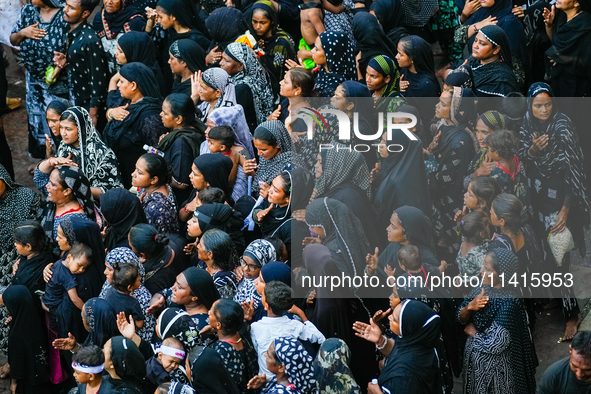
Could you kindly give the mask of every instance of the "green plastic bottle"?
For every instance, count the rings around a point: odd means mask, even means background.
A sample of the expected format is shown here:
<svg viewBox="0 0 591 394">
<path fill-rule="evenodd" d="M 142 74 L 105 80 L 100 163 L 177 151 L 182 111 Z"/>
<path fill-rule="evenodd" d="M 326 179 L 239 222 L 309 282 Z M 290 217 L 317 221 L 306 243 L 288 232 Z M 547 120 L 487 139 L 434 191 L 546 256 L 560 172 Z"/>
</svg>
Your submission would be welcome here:
<svg viewBox="0 0 591 394">
<path fill-rule="evenodd" d="M 56 67 L 53 65 L 49 65 L 46 69 L 45 78 L 46 76 L 46 83 L 49 85 L 51 85 L 55 83 L 57 79 L 56 76 Z"/>
</svg>

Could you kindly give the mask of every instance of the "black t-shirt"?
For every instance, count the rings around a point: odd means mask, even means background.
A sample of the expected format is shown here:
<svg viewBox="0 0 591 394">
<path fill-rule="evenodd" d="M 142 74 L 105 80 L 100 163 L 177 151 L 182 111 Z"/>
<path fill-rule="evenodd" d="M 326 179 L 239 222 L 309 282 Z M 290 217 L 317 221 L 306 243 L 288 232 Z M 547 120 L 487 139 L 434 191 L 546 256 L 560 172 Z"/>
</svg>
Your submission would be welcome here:
<svg viewBox="0 0 591 394">
<path fill-rule="evenodd" d="M 138 301 L 138 300 L 130 295 L 123 294 L 116 290 L 116 289 L 112 287 L 106 292 L 105 299 L 112 306 L 116 313 L 124 312 L 127 319 L 130 315 L 134 317 L 134 321 L 142 321 L 146 318 Z"/>
<path fill-rule="evenodd" d="M 569 356 L 563 359 L 558 361 L 550 366 L 543 375 L 538 388 L 538 394 L 591 394 L 591 382 L 583 382 L 578 380 L 575 374 L 571 369 L 569 363 Z"/>
</svg>

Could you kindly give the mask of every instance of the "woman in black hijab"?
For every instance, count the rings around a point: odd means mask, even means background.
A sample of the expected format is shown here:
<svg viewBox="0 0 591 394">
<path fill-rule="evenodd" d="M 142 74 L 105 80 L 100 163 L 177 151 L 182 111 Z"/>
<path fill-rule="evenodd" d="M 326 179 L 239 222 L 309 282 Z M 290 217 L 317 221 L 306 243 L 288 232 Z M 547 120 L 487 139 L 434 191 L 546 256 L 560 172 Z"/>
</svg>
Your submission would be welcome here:
<svg viewBox="0 0 591 394">
<path fill-rule="evenodd" d="M 459 241 L 455 226 L 454 218 L 457 211 L 463 208 L 463 179 L 470 162 L 475 153 L 475 143 L 469 127 L 474 120 L 476 109 L 475 96 L 471 90 L 454 87 L 443 92 L 439 102 L 436 107 L 436 117 L 441 120 L 437 123 L 438 133 L 429 147 L 439 165 L 439 169 L 430 174 L 429 184 L 433 202 L 441 215 L 443 235 L 443 239 L 439 239 L 439 245 L 448 248 L 449 253 L 456 255 L 459 248 Z"/>
<path fill-rule="evenodd" d="M 210 204 L 204 204 L 197 208 L 193 218 L 197 220 L 201 234 L 211 229 L 218 229 L 224 231 L 231 237 L 237 252 L 240 256 L 246 247 L 241 229 L 244 225 L 242 215 L 227 204 L 215 203 Z"/>
<path fill-rule="evenodd" d="M 197 393 L 234 394 L 238 394 L 239 392 L 234 381 L 217 352 L 210 348 L 202 346 L 198 346 L 189 351 L 186 362 L 187 366 L 187 371 L 191 380 L 193 387 Z"/>
<path fill-rule="evenodd" d="M 208 50 L 208 56 L 213 58 L 208 60 L 209 66 L 217 66 L 222 54 L 227 46 L 248 30 L 248 27 L 240 10 L 234 7 L 222 7 L 215 10 L 210 14 L 205 23 L 212 38 L 209 48 L 203 48 Z M 215 47 L 215 54 L 219 55 L 219 58 L 212 57 L 211 53 Z"/>
<path fill-rule="evenodd" d="M 557 97 L 591 97 L 591 51 L 587 50 L 591 47 L 591 11 L 584 2 L 579 2 L 579 7 L 573 6 L 578 2 L 558 2 L 556 5 L 555 16 L 545 10 L 544 15 L 551 14 L 547 17 L 549 24 L 545 25 L 547 32 L 551 31 L 550 37 L 553 45 L 544 53 L 551 59 L 549 65 L 550 83 Z"/>
<path fill-rule="evenodd" d="M 115 53 L 117 49 L 118 38 L 131 30 L 141 32 L 145 31 L 146 21 L 142 14 L 142 9 L 137 7 L 128 0 L 115 0 L 105 5 L 103 9 L 95 15 L 93 26 L 102 42 L 107 58 L 111 74 L 115 74 L 118 69 Z"/>
<path fill-rule="evenodd" d="M 379 375 L 378 382 L 380 389 L 385 392 L 411 392 L 415 394 L 441 394 L 443 385 L 441 377 L 441 366 L 443 362 L 440 358 L 441 350 L 437 349 L 441 333 L 441 319 L 431 308 L 419 301 L 408 299 L 395 307 L 389 318 L 391 331 L 398 336 L 394 339 L 383 336 L 377 325 L 359 322 L 355 322 L 354 329 L 358 335 L 367 340 L 383 347 L 380 351 L 386 356 L 384 367 Z"/>
<path fill-rule="evenodd" d="M 146 367 L 144 357 L 135 343 L 131 340 L 121 336 L 116 336 L 106 342 L 103 350 L 105 357 L 104 367 L 109 374 L 108 381 L 113 387 L 115 391 L 128 394 L 145 394 L 142 385 L 142 381 L 145 377 L 146 373 Z"/>
<path fill-rule="evenodd" d="M 232 160 L 220 153 L 209 154 L 198 156 L 193 162 L 192 171 L 190 178 L 194 189 L 189 198 L 183 205 L 191 204 L 191 207 L 187 207 L 188 212 L 193 212 L 197 206 L 195 201 L 198 191 L 210 187 L 215 187 L 221 189 L 224 193 L 225 201 L 232 206 L 234 205 L 231 195 L 231 190 L 229 184 L 229 178 L 233 165 Z M 183 219 L 182 213 L 180 218 Z M 185 216 L 186 220 L 189 216 Z"/>
<path fill-rule="evenodd" d="M 393 211 L 402 206 L 410 206 L 415 207 L 430 216 L 432 209 L 422 144 L 420 139 L 415 141 L 411 140 L 402 130 L 396 129 L 392 131 L 392 139 L 384 142 L 388 145 L 397 144 L 397 150 L 401 145 L 403 149 L 398 153 L 389 153 L 386 148 L 380 150 L 381 159 L 381 166 L 373 181 L 375 192 L 374 206 L 377 220 L 376 225 L 380 240 L 379 244 L 382 248 L 385 244 L 384 231 L 390 224 L 390 217 Z"/>
<path fill-rule="evenodd" d="M 388 37 L 396 47 L 401 38 L 409 35 L 409 33 L 404 26 L 405 22 L 404 10 L 402 6 L 401 0 L 376 0 L 371 5 L 370 9 L 376 17 L 381 26 Z"/>
<path fill-rule="evenodd" d="M 396 46 L 384 32 L 375 16 L 366 12 L 359 12 L 353 18 L 353 32 L 357 45 L 357 49 L 361 54 L 357 67 L 360 79 L 365 79 L 365 71 L 370 60 L 374 57 L 380 55 L 385 55 L 393 59 L 396 57 Z"/>
<path fill-rule="evenodd" d="M 356 320 L 367 320 L 367 315 L 360 302 L 350 290 L 341 288 L 331 291 L 325 287 L 315 288 L 315 302 L 309 305 L 306 311 L 306 315 L 310 320 L 326 338 L 340 338 L 350 347 L 352 356 L 356 361 L 351 364 L 351 370 L 357 381 L 364 382 L 368 381 L 377 374 L 378 368 L 372 344 L 354 335 L 351 327 Z M 341 272 L 332 259 L 331 252 L 326 246 L 318 244 L 310 244 L 304 248 L 303 259 L 307 273 L 312 278 L 317 278 L 329 276 L 342 276 Z"/>
<path fill-rule="evenodd" d="M 165 87 L 162 71 L 161 71 L 156 58 L 156 53 L 154 43 L 153 41 L 147 33 L 143 32 L 130 31 L 118 39 L 118 51 L 114 53 L 117 61 L 121 65 L 134 62 L 142 63 L 149 67 L 153 72 L 160 88 L 161 93 Z"/>
<path fill-rule="evenodd" d="M 315 180 L 311 172 L 299 167 L 295 167 L 291 169 L 292 191 L 290 201 L 292 213 L 292 217 L 290 221 L 292 241 L 292 249 L 290 259 L 290 266 L 294 268 L 303 266 L 302 254 L 303 248 L 302 244 L 304 239 L 310 236 L 309 228 L 305 221 L 305 210 L 310 201 L 311 196 L 314 190 Z"/>
<path fill-rule="evenodd" d="M 33 297 L 25 286 L 19 285 L 10 285 L 0 298 L 0 302 L 5 306 L 12 318 L 8 339 L 8 363 L 10 367 L 10 377 L 16 381 L 16 392 L 26 394 L 45 393 L 50 391 L 48 361 L 46 357 L 45 335 L 42 329 L 41 321 L 38 315 Z"/>
<path fill-rule="evenodd" d="M 396 59 L 400 68 L 401 78 L 400 84 L 404 97 L 438 97 L 441 93 L 439 82 L 435 74 L 435 65 L 431 45 L 419 36 L 411 35 L 401 39 L 398 44 L 398 52 Z M 428 100 L 421 100 L 415 106 L 419 108 L 428 106 Z"/>
<path fill-rule="evenodd" d="M 205 60 L 205 51 L 196 43 L 190 39 L 182 39 L 173 42 L 169 49 L 170 57 L 169 61 L 171 70 L 176 77 L 174 81 L 171 93 L 182 93 L 191 96 L 191 86 L 192 76 L 199 71 L 205 71 L 206 67 Z"/>
<path fill-rule="evenodd" d="M 147 222 L 143 208 L 137 196 L 125 189 L 117 188 L 112 189 L 101 195 L 100 200 L 101 204 L 100 209 L 105 220 L 107 229 L 104 242 L 108 252 L 118 247 L 129 247 L 128 234 L 131 228 L 137 224 Z"/>
<path fill-rule="evenodd" d="M 131 186 L 131 175 L 135 169 L 135 165 L 140 156 L 145 153 L 143 145 L 156 146 L 160 136 L 166 132 L 160 117 L 162 98 L 151 69 L 144 64 L 135 62 L 126 64 L 121 68 L 118 86 L 119 94 L 124 98 L 123 107 L 113 108 L 112 101 L 114 94 L 110 90 L 107 101 L 109 109 L 107 113 L 108 123 L 103 132 L 105 143 L 114 151 L 119 163 L 123 185 L 128 190 Z"/>
</svg>

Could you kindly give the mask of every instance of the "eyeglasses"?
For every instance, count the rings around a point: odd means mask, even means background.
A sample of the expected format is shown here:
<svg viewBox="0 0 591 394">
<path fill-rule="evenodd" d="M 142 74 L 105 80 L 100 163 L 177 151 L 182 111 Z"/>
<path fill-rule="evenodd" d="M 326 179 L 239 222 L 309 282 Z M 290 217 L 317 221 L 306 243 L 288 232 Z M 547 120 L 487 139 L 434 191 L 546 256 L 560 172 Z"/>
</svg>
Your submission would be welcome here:
<svg viewBox="0 0 591 394">
<path fill-rule="evenodd" d="M 249 264 L 241 257 L 239 258 L 241 266 L 249 271 L 254 271 L 260 268 L 258 265 L 254 264 Z"/>
</svg>

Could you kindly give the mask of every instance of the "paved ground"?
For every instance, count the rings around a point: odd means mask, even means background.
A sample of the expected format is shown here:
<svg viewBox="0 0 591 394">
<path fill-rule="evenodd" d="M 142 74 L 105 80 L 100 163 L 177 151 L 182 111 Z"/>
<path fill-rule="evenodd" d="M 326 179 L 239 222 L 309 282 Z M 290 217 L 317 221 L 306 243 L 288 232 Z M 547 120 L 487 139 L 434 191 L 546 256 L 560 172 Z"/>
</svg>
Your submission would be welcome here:
<svg viewBox="0 0 591 394">
<path fill-rule="evenodd" d="M 536 376 L 538 380 L 549 365 L 558 360 L 568 355 L 568 343 L 556 343 L 564 331 L 564 324 L 557 304 L 552 304 L 538 319 L 534 335 L 534 339 L 540 364 Z M 37 162 L 27 156 L 27 115 L 24 106 L 3 117 L 6 134 L 11 147 L 14 161 L 17 181 L 22 184 L 34 188 L 32 176 L 26 171 L 30 164 Z M 589 253 L 584 260 L 577 253 L 572 255 L 573 261 L 573 270 L 575 281 L 575 289 L 591 289 L 591 257 Z M 7 50 L 11 63 L 7 71 L 9 82 L 9 97 L 22 97 L 24 103 L 25 94 L 24 76 L 14 62 L 11 52 Z M 579 302 L 583 311 L 585 316 L 591 306 L 588 302 L 590 298 L 581 298 Z M 9 393 L 9 380 L 0 380 L 0 394 Z M 591 330 L 591 316 L 581 324 L 581 328 Z M 587 249 L 591 252 L 591 232 L 586 233 Z M 461 379 L 456 382 L 456 392 L 461 393 Z M 0 354 L 0 364 L 4 363 L 4 357 Z M 578 290 L 579 294 L 584 292 Z"/>
</svg>

